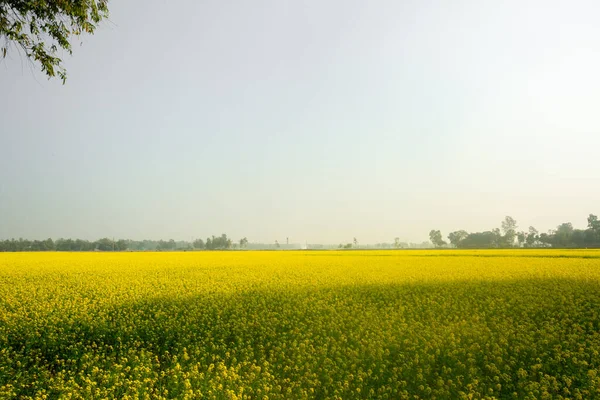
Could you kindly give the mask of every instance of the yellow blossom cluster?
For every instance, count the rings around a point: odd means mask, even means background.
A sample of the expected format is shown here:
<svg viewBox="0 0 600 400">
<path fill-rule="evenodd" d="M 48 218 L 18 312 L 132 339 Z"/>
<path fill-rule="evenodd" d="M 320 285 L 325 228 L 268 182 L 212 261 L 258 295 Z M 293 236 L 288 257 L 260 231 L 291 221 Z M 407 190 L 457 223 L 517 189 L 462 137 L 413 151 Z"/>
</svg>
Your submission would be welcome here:
<svg viewBox="0 0 600 400">
<path fill-rule="evenodd" d="M 93 399 L 108 398 L 133 399 L 477 399 L 585 399 L 600 398 L 600 250 L 517 250 L 475 251 L 330 251 L 123 253 L 0 253 L 0 399 Z"/>
</svg>

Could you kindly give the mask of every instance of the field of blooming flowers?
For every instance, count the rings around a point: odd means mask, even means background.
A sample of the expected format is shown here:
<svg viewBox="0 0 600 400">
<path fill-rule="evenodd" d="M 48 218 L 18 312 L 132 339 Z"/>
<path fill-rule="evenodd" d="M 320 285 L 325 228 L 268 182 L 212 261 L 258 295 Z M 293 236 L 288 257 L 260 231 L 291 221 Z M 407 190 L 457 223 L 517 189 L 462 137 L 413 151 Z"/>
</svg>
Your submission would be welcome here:
<svg viewBox="0 0 600 400">
<path fill-rule="evenodd" d="M 600 398 L 600 251 L 388 251 L 124 253 L 0 253 L 0 398 L 240 399 L 367 398 L 399 399 L 510 398 L 521 399 Z"/>
</svg>

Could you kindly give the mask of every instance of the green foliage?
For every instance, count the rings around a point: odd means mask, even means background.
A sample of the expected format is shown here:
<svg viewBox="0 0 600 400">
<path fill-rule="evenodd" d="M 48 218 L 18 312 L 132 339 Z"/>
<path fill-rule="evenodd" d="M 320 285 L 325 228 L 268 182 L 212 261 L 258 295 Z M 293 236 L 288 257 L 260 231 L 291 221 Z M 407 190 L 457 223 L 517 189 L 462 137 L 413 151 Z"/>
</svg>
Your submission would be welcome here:
<svg viewBox="0 0 600 400">
<path fill-rule="evenodd" d="M 567 222 L 559 225 L 556 230 L 541 234 L 531 225 L 528 230 L 517 233 L 517 221 L 508 215 L 501 223 L 502 229 L 496 228 L 489 231 L 469 233 L 463 230 L 453 232 L 448 235 L 451 244 L 458 248 L 472 249 L 477 248 L 510 248 L 515 246 L 531 248 L 538 247 L 577 248 L 600 248 L 600 223 L 596 215 L 590 214 L 588 218 L 588 230 L 575 229 L 571 223 Z M 441 247 L 439 240 L 438 231 L 432 230 L 429 237 L 436 247 Z"/>
<path fill-rule="evenodd" d="M 538 243 L 539 239 L 539 234 L 537 230 L 532 226 L 530 226 L 525 240 L 525 245 L 528 247 L 535 247 L 536 243 Z"/>
<path fill-rule="evenodd" d="M 76 251 L 123 251 L 127 250 L 138 251 L 153 251 L 151 250 L 163 251 L 201 249 L 216 250 L 228 249 L 232 247 L 232 241 L 224 234 L 219 237 L 208 238 L 206 245 L 202 239 L 197 239 L 193 242 L 169 240 L 143 240 L 139 241 L 122 239 L 115 241 L 108 238 L 103 238 L 96 241 L 90 241 L 79 239 L 58 239 L 55 243 L 52 239 L 42 240 L 13 239 L 7 240 L 0 240 L 0 252 L 18 252 L 41 251 L 65 251 L 69 252 Z M 243 238 L 240 242 L 243 244 L 239 247 L 246 247 L 248 243 L 248 238 Z"/>
<path fill-rule="evenodd" d="M 515 239 L 517 235 L 516 228 L 517 230 L 517 223 L 515 219 L 510 216 L 506 216 L 504 220 L 503 220 L 501 224 L 503 236 L 502 235 L 500 247 L 510 247 L 514 246 Z"/>
<path fill-rule="evenodd" d="M 554 244 L 561 247 L 566 247 L 571 241 L 574 229 L 571 223 L 570 222 L 559 225 L 554 233 Z"/>
<path fill-rule="evenodd" d="M 103 238 L 99 240 L 98 239 L 96 249 L 102 251 L 111 251 L 115 250 L 115 246 L 113 241 L 111 239 L 107 238 Z"/>
<path fill-rule="evenodd" d="M 230 249 L 232 246 L 232 239 L 228 238 L 226 234 L 222 234 L 222 235 L 217 237 L 213 235 L 212 238 L 207 238 L 205 248 L 208 250 L 219 250 Z"/>
<path fill-rule="evenodd" d="M 596 215 L 590 214 L 587 219 L 588 223 L 588 230 L 591 231 L 590 233 L 587 237 L 592 240 L 596 242 L 600 242 L 600 221 Z"/>
<path fill-rule="evenodd" d="M 498 236 L 495 232 L 491 231 L 486 231 L 484 232 L 477 232 L 468 234 L 467 237 L 460 242 L 458 248 L 494 248 L 498 247 L 497 244 Z"/>
<path fill-rule="evenodd" d="M 160 240 L 157 245 L 156 250 L 162 251 L 169 250 L 175 250 L 177 246 L 175 240 L 171 239 L 168 241 Z"/>
<path fill-rule="evenodd" d="M 519 247 L 523 247 L 527 237 L 527 233 L 523 231 L 522 231 L 517 234 L 517 238 L 519 246 Z"/>
<path fill-rule="evenodd" d="M 59 48 L 72 55 L 71 37 L 85 33 L 92 34 L 100 21 L 108 17 L 108 0 L 0 0 L 0 37 L 5 38 L 5 44 L 0 49 L 0 57 L 5 58 L 11 45 L 15 45 L 17 49 L 22 50 L 29 59 L 38 64 L 41 69 L 49 78 L 57 76 L 65 83 L 67 76 L 61 58 L 57 55 Z"/>
<path fill-rule="evenodd" d="M 464 230 L 458 230 L 460 231 L 453 232 L 448 235 L 448 238 L 451 244 L 456 247 L 460 247 L 462 241 L 466 239 L 469 233 Z"/>
<path fill-rule="evenodd" d="M 442 239 L 442 235 L 440 231 L 438 230 L 431 230 L 429 234 L 430 241 L 432 242 L 435 247 L 442 247 L 446 245 L 446 242 Z"/>
<path fill-rule="evenodd" d="M 596 231 L 600 231 L 600 221 L 596 215 L 590 214 L 589 215 L 587 220 L 588 222 L 588 228 L 593 230 Z"/>
</svg>

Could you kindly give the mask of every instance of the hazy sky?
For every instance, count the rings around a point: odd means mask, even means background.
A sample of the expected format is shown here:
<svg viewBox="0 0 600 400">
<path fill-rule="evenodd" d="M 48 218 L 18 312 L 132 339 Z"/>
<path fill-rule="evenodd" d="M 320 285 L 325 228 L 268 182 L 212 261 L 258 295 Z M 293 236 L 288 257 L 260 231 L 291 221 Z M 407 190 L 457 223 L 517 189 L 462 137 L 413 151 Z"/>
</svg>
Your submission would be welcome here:
<svg viewBox="0 0 600 400">
<path fill-rule="evenodd" d="M 187 239 L 226 232 L 235 239 L 246 235 L 250 241 L 347 242 L 356 236 L 361 243 L 426 240 L 430 229 L 475 231 L 499 227 L 504 215 L 512 215 L 523 229 L 533 224 L 542 232 L 568 220 L 583 228 L 589 213 L 600 214 L 600 4 L 596 1 L 291 1 L 111 0 L 111 20 L 74 47 L 74 56 L 65 58 L 69 76 L 66 86 L 47 80 L 14 52 L 0 67 L 0 238 L 97 237 Z"/>
</svg>

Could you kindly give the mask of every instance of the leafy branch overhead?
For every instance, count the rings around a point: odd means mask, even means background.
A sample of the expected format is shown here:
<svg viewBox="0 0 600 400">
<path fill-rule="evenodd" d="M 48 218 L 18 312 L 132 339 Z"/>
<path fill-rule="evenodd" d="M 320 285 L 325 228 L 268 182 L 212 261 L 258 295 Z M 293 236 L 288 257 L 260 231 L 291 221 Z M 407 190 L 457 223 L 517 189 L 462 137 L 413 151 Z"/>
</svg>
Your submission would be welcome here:
<svg viewBox="0 0 600 400">
<path fill-rule="evenodd" d="M 49 78 L 58 76 L 64 83 L 66 79 L 66 71 L 62 64 L 62 60 L 57 54 L 60 48 L 72 55 L 72 47 L 70 42 L 71 36 L 79 36 L 85 33 L 92 34 L 100 21 L 108 17 L 107 0 L 0 0 L 0 40 L 4 38 L 4 43 L 0 42 L 0 58 L 5 58 L 13 46 L 19 51 L 22 50 L 31 61 L 38 64 L 41 69 Z"/>
</svg>

